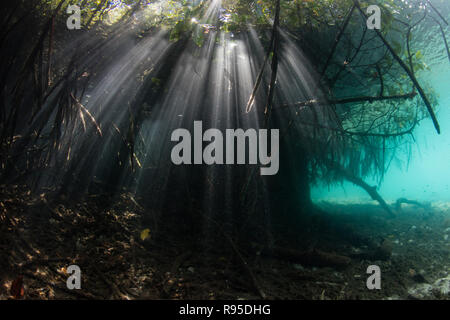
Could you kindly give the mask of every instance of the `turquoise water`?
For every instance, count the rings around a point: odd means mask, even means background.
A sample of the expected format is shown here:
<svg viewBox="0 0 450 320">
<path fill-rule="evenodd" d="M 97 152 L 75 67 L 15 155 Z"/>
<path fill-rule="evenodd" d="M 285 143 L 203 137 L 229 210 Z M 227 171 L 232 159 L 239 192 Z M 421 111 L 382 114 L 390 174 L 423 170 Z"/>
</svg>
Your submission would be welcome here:
<svg viewBox="0 0 450 320">
<path fill-rule="evenodd" d="M 421 201 L 435 202 L 439 201 L 450 202 L 450 64 L 448 59 L 443 59 L 431 66 L 431 71 L 426 72 L 420 80 L 428 82 L 435 90 L 439 97 L 437 109 L 438 117 L 441 128 L 441 135 L 437 134 L 430 119 L 423 120 L 413 133 L 417 143 L 411 147 L 411 156 L 408 164 L 408 156 L 404 153 L 399 153 L 386 173 L 381 184 L 377 184 L 376 179 L 365 179 L 372 185 L 378 185 L 378 191 L 386 201 L 394 201 L 401 197 Z M 364 202 L 372 199 L 363 189 L 345 181 L 343 184 L 326 187 L 321 186 L 312 188 L 312 197 L 314 201 L 359 201 Z"/>
</svg>

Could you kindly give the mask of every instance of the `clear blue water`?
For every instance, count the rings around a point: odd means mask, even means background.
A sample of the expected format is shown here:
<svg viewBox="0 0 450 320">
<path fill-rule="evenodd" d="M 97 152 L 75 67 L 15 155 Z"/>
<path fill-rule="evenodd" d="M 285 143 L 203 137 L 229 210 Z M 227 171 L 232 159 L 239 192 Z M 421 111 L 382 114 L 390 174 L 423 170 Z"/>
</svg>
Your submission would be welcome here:
<svg viewBox="0 0 450 320">
<path fill-rule="evenodd" d="M 412 146 L 411 155 L 409 162 L 406 154 L 399 153 L 387 172 L 382 183 L 378 185 L 378 191 L 386 201 L 394 201 L 401 197 L 420 201 L 439 202 L 450 202 L 450 64 L 448 59 L 442 59 L 437 63 L 430 65 L 431 71 L 426 72 L 420 80 L 429 83 L 435 90 L 438 95 L 439 104 L 436 108 L 441 129 L 441 135 L 437 134 L 430 119 L 423 120 L 414 132 L 416 144 Z M 345 182 L 341 184 L 327 187 L 322 186 L 314 187 L 312 191 L 312 197 L 314 201 L 345 201 L 366 202 L 372 198 L 362 189 L 349 183 Z M 372 185 L 377 185 L 377 180 L 365 179 Z"/>
</svg>

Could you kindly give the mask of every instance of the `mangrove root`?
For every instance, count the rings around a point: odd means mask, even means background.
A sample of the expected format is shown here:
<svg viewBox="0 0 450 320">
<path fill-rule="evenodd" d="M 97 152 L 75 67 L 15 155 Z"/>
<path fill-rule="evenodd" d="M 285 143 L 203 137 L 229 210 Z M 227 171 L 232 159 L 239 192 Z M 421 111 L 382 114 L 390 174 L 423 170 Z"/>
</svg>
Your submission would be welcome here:
<svg viewBox="0 0 450 320">
<path fill-rule="evenodd" d="M 263 254 L 277 258 L 301 264 L 305 266 L 326 267 L 331 267 L 337 269 L 342 269 L 348 266 L 352 260 L 348 257 L 315 249 L 307 251 L 298 251 L 291 249 L 282 248 L 278 247 L 263 250 Z"/>
</svg>

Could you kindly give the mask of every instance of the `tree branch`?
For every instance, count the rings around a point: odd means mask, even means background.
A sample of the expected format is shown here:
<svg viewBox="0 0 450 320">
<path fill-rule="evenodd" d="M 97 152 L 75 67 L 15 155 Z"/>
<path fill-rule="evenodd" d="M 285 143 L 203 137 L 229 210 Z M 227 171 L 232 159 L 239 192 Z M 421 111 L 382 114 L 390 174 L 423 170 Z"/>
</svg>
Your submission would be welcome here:
<svg viewBox="0 0 450 320">
<path fill-rule="evenodd" d="M 272 58 L 272 75 L 273 73 L 274 66 L 275 50 L 275 46 L 278 46 L 278 30 L 277 30 L 279 22 L 280 4 L 280 0 L 277 0 L 277 4 L 276 8 L 275 17 L 272 29 L 272 33 L 270 42 L 268 50 L 266 56 L 262 65 L 253 89 L 248 102 L 246 106 L 246 113 L 249 113 L 252 109 L 256 95 L 256 93 L 261 83 L 265 67 L 269 59 L 272 52 L 274 52 L 274 56 Z M 279 63 L 276 61 L 276 65 Z M 275 74 L 276 76 L 276 71 Z"/>
<path fill-rule="evenodd" d="M 326 161 L 327 165 L 332 169 L 342 176 L 342 177 L 356 185 L 362 188 L 370 195 L 373 200 L 377 201 L 384 210 L 388 213 L 391 218 L 396 216 L 387 204 L 377 191 L 375 186 L 371 186 L 348 170 L 340 165 L 339 163 L 332 161 Z"/>
<path fill-rule="evenodd" d="M 355 7 L 353 5 L 348 15 L 347 16 L 342 28 L 336 38 L 331 51 L 328 57 L 323 69 L 321 73 L 321 78 L 323 77 L 328 67 L 331 60 L 334 55 L 335 51 L 346 28 L 354 11 Z"/>
<path fill-rule="evenodd" d="M 384 44 L 388 49 L 394 58 L 400 65 L 408 75 L 422 98 L 432 119 L 435 128 L 438 134 L 440 134 L 440 127 L 430 102 L 424 91 L 418 82 L 412 70 L 410 70 L 403 60 L 397 55 L 392 47 L 383 36 L 378 29 L 374 29 L 378 36 Z M 361 8 L 358 0 L 353 0 L 355 5 L 366 20 L 368 17 Z"/>
<path fill-rule="evenodd" d="M 355 97 L 340 99 L 324 101 L 313 99 L 311 100 L 282 105 L 280 108 L 293 107 L 304 107 L 311 106 L 317 104 L 322 104 L 320 105 L 328 104 L 335 105 L 339 104 L 343 104 L 363 102 L 369 102 L 371 103 L 376 101 L 397 100 L 405 100 L 414 98 L 417 94 L 416 92 L 412 92 L 408 94 L 399 95 L 383 96 L 365 96 Z"/>
<path fill-rule="evenodd" d="M 439 12 L 432 4 L 430 1 L 431 0 L 427 0 L 427 2 L 430 6 L 437 14 L 444 22 L 447 26 L 448 24 L 448 22 L 446 20 Z"/>
</svg>

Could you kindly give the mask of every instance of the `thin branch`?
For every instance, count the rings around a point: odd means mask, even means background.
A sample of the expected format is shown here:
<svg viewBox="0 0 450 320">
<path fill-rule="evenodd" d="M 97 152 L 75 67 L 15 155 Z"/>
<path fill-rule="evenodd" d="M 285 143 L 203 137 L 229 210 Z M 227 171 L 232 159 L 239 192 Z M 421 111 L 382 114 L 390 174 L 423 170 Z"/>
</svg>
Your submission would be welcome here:
<svg viewBox="0 0 450 320">
<path fill-rule="evenodd" d="M 362 188 L 370 195 L 373 200 L 377 201 L 384 210 L 388 213 L 391 218 L 396 216 L 387 204 L 377 191 L 375 186 L 371 186 L 338 163 L 333 161 L 326 161 L 328 166 L 335 171 L 345 179 Z"/>
<path fill-rule="evenodd" d="M 277 35 L 277 30 L 279 22 L 280 1 L 278 0 L 276 10 L 275 17 L 272 29 L 272 33 L 270 42 L 268 50 L 266 56 L 262 65 L 259 72 L 258 76 L 248 102 L 246 106 L 246 113 L 248 113 L 252 110 L 257 91 L 261 83 L 264 72 L 265 67 L 275 46 Z M 273 67 L 273 61 L 272 64 Z"/>
<path fill-rule="evenodd" d="M 274 93 L 275 91 L 275 86 L 277 77 L 278 65 L 278 58 L 279 38 L 279 34 L 278 27 L 279 29 L 280 11 L 280 0 L 277 0 L 273 31 L 273 52 L 271 68 L 272 69 L 270 85 L 269 86 L 269 91 L 265 110 L 266 118 L 266 123 L 267 123 L 272 106 Z"/>
<path fill-rule="evenodd" d="M 321 77 L 323 77 L 328 67 L 331 60 L 334 55 L 335 51 L 346 28 L 354 11 L 355 7 L 353 5 L 348 15 L 347 16 L 342 28 L 341 29 L 339 33 L 336 37 L 331 51 L 328 57 L 324 67 L 321 73 Z"/>
<path fill-rule="evenodd" d="M 328 101 L 324 100 L 323 101 L 314 99 L 306 101 L 299 102 L 293 103 L 288 103 L 280 106 L 280 108 L 293 107 L 305 107 L 312 106 L 317 104 L 322 105 L 332 105 L 354 103 L 363 102 L 367 102 L 371 103 L 376 101 L 397 100 L 405 100 L 414 98 L 417 94 L 416 92 L 412 92 L 408 94 L 399 95 L 383 96 L 365 96 L 346 98 L 343 99 L 329 100 Z"/>
<path fill-rule="evenodd" d="M 374 29 L 378 36 L 388 49 L 394 58 L 400 65 L 408 75 L 413 83 L 417 89 L 424 102 L 431 117 L 435 128 L 438 134 L 440 134 L 440 127 L 433 109 L 429 100 L 424 91 L 418 82 L 412 70 L 410 70 L 403 60 L 397 55 L 392 47 L 387 41 L 382 34 L 378 29 Z M 356 6 L 365 19 L 369 18 L 361 8 L 358 0 L 353 0 Z"/>
<path fill-rule="evenodd" d="M 439 26 L 442 36 L 446 49 L 446 51 L 450 62 L 450 51 L 449 47 L 444 30 L 441 24 L 438 20 L 431 16 L 430 16 Z"/>
<path fill-rule="evenodd" d="M 81 111 L 83 111 L 89 118 L 94 125 L 99 135 L 102 136 L 102 131 L 99 125 L 95 119 L 86 107 L 84 107 L 81 103 L 73 94 L 74 93 L 70 93 L 70 96 L 79 107 Z M 85 126 L 84 117 L 82 117 L 82 121 L 84 126 Z"/>
<path fill-rule="evenodd" d="M 382 97 L 384 93 L 384 86 L 383 75 L 380 67 L 378 63 L 376 65 L 377 72 L 380 80 L 380 91 L 379 96 Z"/>
<path fill-rule="evenodd" d="M 234 242 L 223 230 L 219 223 L 217 222 L 213 219 L 209 217 L 206 217 L 208 220 L 215 224 L 219 231 L 222 235 L 229 243 L 231 247 L 239 259 L 242 265 L 248 274 L 256 291 L 258 294 L 262 299 L 266 299 L 267 297 L 266 295 L 260 287 L 258 282 L 247 262 L 242 255 Z"/>
<path fill-rule="evenodd" d="M 444 22 L 447 26 L 448 24 L 448 22 L 446 20 L 440 13 L 432 4 L 430 1 L 431 0 L 427 0 L 427 2 L 430 6 Z"/>
</svg>

